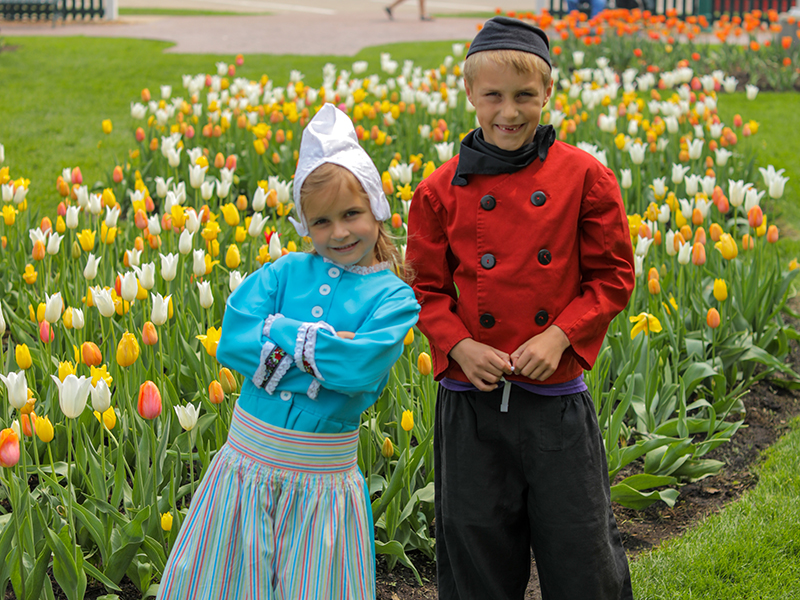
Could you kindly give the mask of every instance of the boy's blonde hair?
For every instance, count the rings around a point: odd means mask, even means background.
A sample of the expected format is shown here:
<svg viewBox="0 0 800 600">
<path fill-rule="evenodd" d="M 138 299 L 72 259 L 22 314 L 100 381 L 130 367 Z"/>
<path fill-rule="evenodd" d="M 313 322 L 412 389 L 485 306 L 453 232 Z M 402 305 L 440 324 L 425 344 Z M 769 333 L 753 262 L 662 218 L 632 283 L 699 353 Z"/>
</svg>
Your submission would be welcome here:
<svg viewBox="0 0 800 600">
<path fill-rule="evenodd" d="M 334 186 L 346 186 L 353 194 L 362 198 L 368 207 L 370 207 L 370 198 L 353 173 L 346 168 L 333 163 L 324 163 L 309 174 L 303 182 L 300 194 L 302 204 L 305 205 L 309 198 L 323 195 Z M 413 278 L 413 274 L 403 260 L 397 248 L 394 237 L 386 229 L 382 222 L 378 222 L 378 235 L 375 247 L 375 254 L 378 262 L 389 262 L 393 271 L 402 279 L 407 282 Z M 313 254 L 317 253 L 313 246 L 308 251 Z"/>
<path fill-rule="evenodd" d="M 466 83 L 471 87 L 479 73 L 484 67 L 510 66 L 514 68 L 518 74 L 530 74 L 536 71 L 540 72 L 544 88 L 548 87 L 551 81 L 551 69 L 545 60 L 534 54 L 517 50 L 489 50 L 477 52 L 471 55 L 466 59 L 463 70 Z"/>
</svg>

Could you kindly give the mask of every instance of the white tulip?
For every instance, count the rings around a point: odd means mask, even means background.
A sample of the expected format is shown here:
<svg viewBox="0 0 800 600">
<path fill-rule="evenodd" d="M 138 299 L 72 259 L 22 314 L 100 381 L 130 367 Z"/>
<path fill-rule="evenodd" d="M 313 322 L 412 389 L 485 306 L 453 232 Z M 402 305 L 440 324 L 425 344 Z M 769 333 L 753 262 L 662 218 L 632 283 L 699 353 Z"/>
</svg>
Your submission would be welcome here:
<svg viewBox="0 0 800 600">
<path fill-rule="evenodd" d="M 200 191 L 202 199 L 206 201 L 210 200 L 213 196 L 216 182 L 213 180 L 211 181 L 203 181 L 200 186 Z"/>
<path fill-rule="evenodd" d="M 233 183 L 233 171 L 225 167 L 220 170 L 220 181 L 230 184 Z"/>
<path fill-rule="evenodd" d="M 644 256 L 636 255 L 634 257 L 635 277 L 639 277 L 639 276 L 643 275 L 644 271 L 643 265 L 644 261 Z"/>
<path fill-rule="evenodd" d="M 17 186 L 14 191 L 14 195 L 13 199 L 14 203 L 18 205 L 25 201 L 26 196 L 28 192 L 28 188 L 21 186 Z"/>
<path fill-rule="evenodd" d="M 92 280 L 96 277 L 99 263 L 102 259 L 102 257 L 98 258 L 93 255 L 95 254 L 89 253 L 87 259 L 87 263 L 85 267 L 83 272 L 84 278 L 88 281 Z"/>
<path fill-rule="evenodd" d="M 58 321 L 62 313 L 63 303 L 60 292 L 58 292 L 53 295 L 46 294 L 46 298 L 45 319 L 48 323 L 52 324 Z"/>
<path fill-rule="evenodd" d="M 255 212 L 252 217 L 248 229 L 248 233 L 250 236 L 255 238 L 259 236 L 266 225 L 269 219 L 263 217 L 260 212 Z"/>
<path fill-rule="evenodd" d="M 121 282 L 121 297 L 127 302 L 132 302 L 136 297 L 138 290 L 138 281 L 134 272 L 127 272 L 126 274 L 119 274 Z"/>
<path fill-rule="evenodd" d="M 160 87 L 162 99 L 169 99 L 171 95 L 172 91 L 172 86 L 168 85 L 161 85 Z"/>
<path fill-rule="evenodd" d="M 729 191 L 728 198 L 731 206 L 735 208 L 740 206 L 744 201 L 746 190 L 752 185 L 748 183 L 746 185 L 743 180 L 729 180 Z"/>
<path fill-rule="evenodd" d="M 675 232 L 671 230 L 667 232 L 665 242 L 665 250 L 669 256 L 673 256 L 677 253 L 674 247 L 674 240 Z"/>
<path fill-rule="evenodd" d="M 187 227 L 181 234 L 179 241 L 179 245 L 178 249 L 181 254 L 185 255 L 192 251 L 193 234 Z"/>
<path fill-rule="evenodd" d="M 216 186 L 216 190 L 218 198 L 223 199 L 227 198 L 230 192 L 231 182 L 223 181 L 219 181 Z"/>
<path fill-rule="evenodd" d="M 72 310 L 72 323 L 73 329 L 78 330 L 82 329 L 84 327 L 85 323 L 84 315 L 82 309 L 74 308 Z"/>
<path fill-rule="evenodd" d="M 659 213 L 657 218 L 658 222 L 662 224 L 667 224 L 670 220 L 671 216 L 671 210 L 668 204 L 664 203 L 659 209 Z"/>
<path fill-rule="evenodd" d="M 72 419 L 79 417 L 85 408 L 89 392 L 91 388 L 91 379 L 84 376 L 78 378 L 75 374 L 70 374 L 65 377 L 63 383 L 56 375 L 50 375 L 59 388 L 59 401 L 60 407 L 65 416 Z"/>
<path fill-rule="evenodd" d="M 173 178 L 166 179 L 165 181 L 163 177 L 157 176 L 159 177 L 155 177 L 156 189 L 156 195 L 160 198 L 165 198 L 167 194 L 169 186 Z"/>
<path fill-rule="evenodd" d="M 276 231 L 270 238 L 269 245 L 268 249 L 270 258 L 273 262 L 279 259 L 282 255 L 282 250 L 279 236 Z"/>
<path fill-rule="evenodd" d="M 66 227 L 70 229 L 75 229 L 78 227 L 79 223 L 80 208 L 77 206 L 68 206 L 66 212 Z"/>
<path fill-rule="evenodd" d="M 147 107 L 143 104 L 138 102 L 131 102 L 131 117 L 138 120 L 145 119 L 147 111 Z"/>
<path fill-rule="evenodd" d="M 87 186 L 79 186 L 76 191 L 75 190 L 78 206 L 83 210 L 88 212 L 89 208 L 89 194 Z"/>
<path fill-rule="evenodd" d="M 104 378 L 99 378 L 97 384 L 91 387 L 92 403 L 93 409 L 101 414 L 107 411 L 111 405 L 111 392 Z"/>
<path fill-rule="evenodd" d="M 631 169 L 620 169 L 621 177 L 621 187 L 624 189 L 629 189 L 632 185 L 632 174 Z"/>
<path fill-rule="evenodd" d="M 134 248 L 135 249 L 130 249 L 126 251 L 128 258 L 128 263 L 131 267 L 139 265 L 142 252 Z"/>
<path fill-rule="evenodd" d="M 769 185 L 769 195 L 771 198 L 778 199 L 782 197 L 784 193 L 785 186 L 789 179 L 789 177 L 785 177 L 778 175 L 772 179 Z"/>
<path fill-rule="evenodd" d="M 181 426 L 186 432 L 194 428 L 197 422 L 199 414 L 199 409 L 192 404 L 188 404 L 184 407 L 177 405 L 174 408 Z"/>
<path fill-rule="evenodd" d="M 16 373 L 11 372 L 7 375 L 0 374 L 0 378 L 6 386 L 8 393 L 8 400 L 12 407 L 19 410 L 24 407 L 28 400 L 28 388 L 24 369 Z"/>
<path fill-rule="evenodd" d="M 1 165 L 4 161 L 5 157 L 4 151 L 4 147 L 3 144 L 0 144 L 0 163 Z"/>
<path fill-rule="evenodd" d="M 203 308 L 210 308 L 213 304 L 214 300 L 212 291 L 210 285 L 211 285 L 209 281 L 197 281 L 198 289 L 199 289 L 200 303 Z"/>
<path fill-rule="evenodd" d="M 746 190 L 745 195 L 744 209 L 747 214 L 753 207 L 760 205 L 760 200 L 765 195 L 765 191 L 758 192 L 755 187 L 751 187 Z"/>
<path fill-rule="evenodd" d="M 639 165 L 644 162 L 646 146 L 637 142 L 635 142 L 630 146 L 629 153 L 634 164 Z"/>
<path fill-rule="evenodd" d="M 3 316 L 2 305 L 0 305 L 0 339 L 5 334 L 7 326 Z"/>
<path fill-rule="evenodd" d="M 712 176 L 704 176 L 700 181 L 703 192 L 709 197 L 713 196 L 713 191 L 716 185 L 716 178 Z"/>
<path fill-rule="evenodd" d="M 167 151 L 167 158 L 169 166 L 173 168 L 177 168 L 180 164 L 181 160 L 180 158 L 181 148 L 169 148 Z"/>
<path fill-rule="evenodd" d="M 700 177 L 696 175 L 693 174 L 685 176 L 686 192 L 688 196 L 693 196 L 697 194 Z"/>
<path fill-rule="evenodd" d="M 180 181 L 180 182 L 174 185 L 172 190 L 175 195 L 176 199 L 176 203 L 183 204 L 186 200 L 186 185 L 184 181 Z"/>
<path fill-rule="evenodd" d="M 672 182 L 677 185 L 684 181 L 684 177 L 690 169 L 690 167 L 685 167 L 679 164 L 673 163 L 672 168 Z"/>
<path fill-rule="evenodd" d="M 679 123 L 677 117 L 674 115 L 670 115 L 665 117 L 664 121 L 668 132 L 673 134 L 678 132 L 679 128 Z"/>
<path fill-rule="evenodd" d="M 202 167 L 198 165 L 189 165 L 190 186 L 194 189 L 199 189 L 203 183 L 205 178 L 207 167 Z"/>
<path fill-rule="evenodd" d="M 5 202 L 11 202 L 14 197 L 14 188 L 13 183 L 6 183 L 8 184 L 3 184 L 0 187 L 2 191 L 2 200 Z"/>
<path fill-rule="evenodd" d="M 201 249 L 193 251 L 193 272 L 196 277 L 200 277 L 206 274 L 206 270 L 205 255 L 205 251 Z"/>
<path fill-rule="evenodd" d="M 166 322 L 168 317 L 168 312 L 171 295 L 169 295 L 164 298 L 158 293 L 152 295 L 153 304 L 151 314 L 151 320 L 155 325 L 160 326 Z"/>
<path fill-rule="evenodd" d="M 185 210 L 185 231 L 189 231 L 189 234 L 193 235 L 199 230 L 201 223 L 201 218 L 193 208 L 190 208 Z"/>
<path fill-rule="evenodd" d="M 62 177 L 66 182 L 67 184 L 71 185 L 72 183 L 72 168 L 67 167 L 62 170 Z"/>
<path fill-rule="evenodd" d="M 694 205 L 694 200 L 680 199 L 679 202 L 681 209 L 680 211 L 685 219 L 690 220 L 692 216 Z"/>
<path fill-rule="evenodd" d="M 693 139 L 688 142 L 688 151 L 690 159 L 698 159 L 701 157 L 704 143 L 704 141 L 700 139 Z"/>
<path fill-rule="evenodd" d="M 266 206 L 266 202 L 267 194 L 263 188 L 259 186 L 257 189 L 252 201 L 252 207 L 255 212 L 259 212 L 263 210 Z"/>
<path fill-rule="evenodd" d="M 434 147 L 437 153 L 439 161 L 442 163 L 446 162 L 453 157 L 454 142 L 444 142 L 442 143 L 434 144 Z"/>
<path fill-rule="evenodd" d="M 646 256 L 650 246 L 651 246 L 655 239 L 639 236 L 638 235 L 637 242 L 635 251 L 635 255 L 643 257 Z"/>
<path fill-rule="evenodd" d="M 681 243 L 678 253 L 678 260 L 679 264 L 686 265 L 691 261 L 692 245 L 688 243 Z"/>
<path fill-rule="evenodd" d="M 728 160 L 733 153 L 725 148 L 720 147 L 715 150 L 716 158 L 716 165 L 720 167 L 725 166 Z"/>
<path fill-rule="evenodd" d="M 746 84 L 746 96 L 748 100 L 755 100 L 758 94 L 759 90 L 757 86 L 750 84 Z"/>
<path fill-rule="evenodd" d="M 144 264 L 141 267 L 137 266 L 133 268 L 139 280 L 139 284 L 146 290 L 148 291 L 154 287 L 155 283 L 155 264 L 152 262 Z"/>
<path fill-rule="evenodd" d="M 392 179 L 399 181 L 401 185 L 405 185 L 411 183 L 413 175 L 412 166 L 408 164 L 402 163 L 388 169 Z"/>
<path fill-rule="evenodd" d="M 103 317 L 112 317 L 115 313 L 115 307 L 109 290 L 98 287 L 92 287 L 92 295 L 94 304 Z"/>
<path fill-rule="evenodd" d="M 581 67 L 584 61 L 585 54 L 581 51 L 574 51 L 572 55 L 573 61 L 575 66 L 577 67 Z"/>
<path fill-rule="evenodd" d="M 654 193 L 656 199 L 663 199 L 667 192 L 666 181 L 666 177 L 661 177 L 653 180 L 652 184 Z"/>
<path fill-rule="evenodd" d="M 121 209 L 119 204 L 117 204 L 113 207 L 107 207 L 106 212 L 105 221 L 104 219 L 105 225 L 109 228 L 116 227 L 120 213 Z"/>
<path fill-rule="evenodd" d="M 58 254 L 60 248 L 60 244 L 64 236 L 58 234 L 53 231 L 49 237 L 48 242 L 46 248 L 47 254 L 54 255 Z"/>
<path fill-rule="evenodd" d="M 232 293 L 241 283 L 245 277 L 244 275 L 237 271 L 231 271 L 229 275 L 229 289 Z"/>
<path fill-rule="evenodd" d="M 151 235 L 155 236 L 159 235 L 162 231 L 160 221 L 158 215 L 152 215 L 148 220 L 148 230 Z"/>
<path fill-rule="evenodd" d="M 171 253 L 166 255 L 160 254 L 161 260 L 161 275 L 163 280 L 169 282 L 175 279 L 177 272 L 177 268 L 179 260 L 179 255 L 177 254 Z"/>
<path fill-rule="evenodd" d="M 100 194 L 93 193 L 89 195 L 89 212 L 93 215 L 99 215 L 102 211 L 102 195 Z"/>
<path fill-rule="evenodd" d="M 722 83 L 723 87 L 727 93 L 735 93 L 738 81 L 734 76 L 729 76 L 724 79 Z"/>
</svg>

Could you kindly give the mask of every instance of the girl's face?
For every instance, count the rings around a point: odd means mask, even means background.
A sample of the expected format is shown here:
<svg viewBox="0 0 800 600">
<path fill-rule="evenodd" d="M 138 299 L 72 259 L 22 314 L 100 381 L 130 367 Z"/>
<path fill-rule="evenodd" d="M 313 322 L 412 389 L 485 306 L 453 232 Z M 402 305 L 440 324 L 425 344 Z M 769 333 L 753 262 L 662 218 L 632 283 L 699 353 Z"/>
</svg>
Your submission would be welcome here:
<svg viewBox="0 0 800 600">
<path fill-rule="evenodd" d="M 338 178 L 325 192 L 304 198 L 303 207 L 312 243 L 318 254 L 342 265 L 372 266 L 377 262 L 375 250 L 380 224 L 375 218 L 368 201 L 354 186 L 359 184 L 349 178 Z"/>
</svg>

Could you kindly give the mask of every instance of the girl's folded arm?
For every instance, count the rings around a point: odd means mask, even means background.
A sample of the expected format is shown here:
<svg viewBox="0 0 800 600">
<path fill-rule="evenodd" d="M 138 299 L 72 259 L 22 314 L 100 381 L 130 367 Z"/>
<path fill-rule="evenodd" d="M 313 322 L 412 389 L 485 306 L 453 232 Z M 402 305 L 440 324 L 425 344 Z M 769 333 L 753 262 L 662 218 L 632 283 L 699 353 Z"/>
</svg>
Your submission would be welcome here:
<svg viewBox="0 0 800 600">
<path fill-rule="evenodd" d="M 220 340 L 217 349 L 217 359 L 222 365 L 237 371 L 252 380 L 260 366 L 265 345 L 271 343 L 264 331 L 265 320 L 276 312 L 277 282 L 272 265 L 269 263 L 246 278 L 227 300 Z"/>
<path fill-rule="evenodd" d="M 277 318 L 271 328 L 270 337 L 285 350 L 295 352 L 295 348 L 303 348 L 302 357 L 305 368 L 318 379 L 323 388 L 350 395 L 367 392 L 378 392 L 384 384 L 386 375 L 403 352 L 403 341 L 409 329 L 416 323 L 419 307 L 409 288 L 385 300 L 357 330 L 354 339 L 342 339 L 328 324 L 306 323 L 286 318 Z"/>
</svg>

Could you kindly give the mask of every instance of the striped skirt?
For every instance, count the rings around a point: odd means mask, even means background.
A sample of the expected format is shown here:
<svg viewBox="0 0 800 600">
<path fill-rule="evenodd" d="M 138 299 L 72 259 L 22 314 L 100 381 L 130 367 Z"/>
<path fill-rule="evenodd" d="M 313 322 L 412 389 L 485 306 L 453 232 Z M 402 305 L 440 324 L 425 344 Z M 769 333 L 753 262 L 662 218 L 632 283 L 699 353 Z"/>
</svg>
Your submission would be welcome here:
<svg viewBox="0 0 800 600">
<path fill-rule="evenodd" d="M 358 431 L 341 434 L 322 434 L 298 432 L 271 426 L 235 407 L 228 440 L 215 457 L 197 489 L 165 568 L 157 599 L 189 599 L 334 600 L 375 598 L 375 563 L 372 515 L 364 480 L 357 466 Z"/>
</svg>

